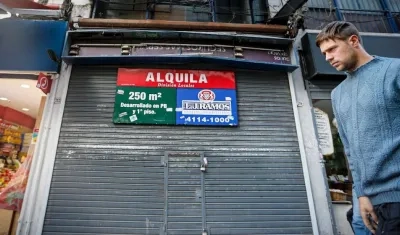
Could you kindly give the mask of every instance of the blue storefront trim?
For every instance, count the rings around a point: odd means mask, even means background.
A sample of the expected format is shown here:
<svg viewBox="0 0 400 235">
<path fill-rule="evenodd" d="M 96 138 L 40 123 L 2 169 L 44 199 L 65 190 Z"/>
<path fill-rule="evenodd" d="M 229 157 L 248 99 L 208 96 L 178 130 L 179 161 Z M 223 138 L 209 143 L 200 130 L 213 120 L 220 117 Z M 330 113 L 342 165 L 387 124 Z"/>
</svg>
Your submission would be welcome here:
<svg viewBox="0 0 400 235">
<path fill-rule="evenodd" d="M 48 50 L 54 51 L 56 56 L 61 57 L 61 55 L 68 26 L 67 21 L 38 20 L 6 19 L 2 19 L 0 22 L 0 51 L 1 55 L 0 62 L 0 71 L 32 71 L 57 72 L 58 64 L 51 60 L 48 54 Z"/>
</svg>

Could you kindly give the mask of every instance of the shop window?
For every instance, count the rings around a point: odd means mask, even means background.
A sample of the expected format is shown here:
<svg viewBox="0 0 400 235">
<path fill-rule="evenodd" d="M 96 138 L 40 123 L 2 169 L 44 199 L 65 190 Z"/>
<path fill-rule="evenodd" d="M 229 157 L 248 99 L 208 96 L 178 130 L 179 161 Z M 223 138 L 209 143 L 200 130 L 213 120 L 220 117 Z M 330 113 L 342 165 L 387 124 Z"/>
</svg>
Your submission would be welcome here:
<svg viewBox="0 0 400 235">
<path fill-rule="evenodd" d="M 314 116 L 318 132 L 319 143 L 321 152 L 324 156 L 326 173 L 331 196 L 333 202 L 350 202 L 352 194 L 352 183 L 349 179 L 349 170 L 345 153 L 344 148 L 339 135 L 335 119 L 333 112 L 331 100 L 313 100 Z M 328 150 L 332 148 L 332 151 Z"/>
<path fill-rule="evenodd" d="M 400 13 L 400 1 L 398 0 L 385 0 L 387 1 L 388 9 L 392 12 Z"/>
<path fill-rule="evenodd" d="M 392 32 L 392 31 L 388 23 L 388 20 L 382 5 L 379 0 L 371 0 L 367 1 L 361 0 L 341 0 L 337 2 L 341 10 L 344 20 L 354 23 L 357 28 L 361 31 L 368 32 L 373 32 L 388 33 Z"/>
<path fill-rule="evenodd" d="M 107 1 L 97 0 L 97 6 L 95 14 L 96 18 L 101 18 L 124 19 L 146 19 L 146 13 L 147 5 L 146 0 L 132 0 L 128 1 L 124 0 L 117 0 Z"/>
<path fill-rule="evenodd" d="M 333 9 L 325 8 L 309 8 L 305 15 L 305 26 L 309 29 L 321 29 L 328 23 L 337 20 L 335 11 Z"/>
<path fill-rule="evenodd" d="M 220 1 L 216 1 L 215 14 L 216 12 L 216 21 L 218 22 L 231 23 L 251 23 L 251 12 L 249 6 L 248 1 L 230 0 L 218 0 Z M 260 14 L 261 12 L 257 13 Z"/>
<path fill-rule="evenodd" d="M 397 13 L 394 17 L 396 23 L 398 28 L 400 29 L 400 12 L 398 15 Z"/>
<path fill-rule="evenodd" d="M 184 1 L 157 1 L 157 2 L 145 0 L 113 0 L 111 1 L 97 0 L 94 14 L 96 18 L 134 19 L 148 19 L 182 21 L 190 21 L 207 22 L 211 21 L 211 15 L 208 1 L 190 1 L 192 2 Z"/>
<path fill-rule="evenodd" d="M 369 1 L 361 0 L 339 0 L 338 3 L 338 4 L 341 9 L 348 10 L 355 10 L 374 11 L 383 11 L 382 4 L 381 6 L 380 0 L 367 0 Z"/>
<path fill-rule="evenodd" d="M 184 21 L 189 21 L 206 22 L 210 22 L 210 10 L 208 6 L 196 6 L 168 5 L 164 5 L 158 4 L 155 6 L 154 17 L 155 20 L 161 20 Z"/>
<path fill-rule="evenodd" d="M 312 8 L 329 8 L 331 7 L 331 3 L 329 1 L 323 0 L 308 0 L 306 4 L 307 7 Z"/>
<path fill-rule="evenodd" d="M 341 17 L 345 20 L 354 23 L 359 30 L 363 32 L 369 32 L 390 33 L 394 30 L 390 26 L 386 12 L 383 8 L 380 0 L 372 0 L 368 1 L 360 0 L 337 0 L 337 7 L 339 8 Z M 328 23 L 337 20 L 336 6 L 332 5 L 334 1 L 310 0 L 306 3 L 308 8 L 305 14 L 305 27 L 312 29 L 320 29 Z M 400 4 L 396 3 L 399 0 L 388 0 L 387 4 L 389 9 L 390 10 L 395 13 L 400 11 Z"/>
<path fill-rule="evenodd" d="M 392 31 L 389 25 L 387 17 L 385 16 L 383 12 L 382 13 L 368 12 L 362 12 L 344 11 L 346 12 L 342 12 L 345 20 L 354 23 L 355 26 L 362 32 L 374 32 L 387 33 L 391 33 Z"/>
</svg>

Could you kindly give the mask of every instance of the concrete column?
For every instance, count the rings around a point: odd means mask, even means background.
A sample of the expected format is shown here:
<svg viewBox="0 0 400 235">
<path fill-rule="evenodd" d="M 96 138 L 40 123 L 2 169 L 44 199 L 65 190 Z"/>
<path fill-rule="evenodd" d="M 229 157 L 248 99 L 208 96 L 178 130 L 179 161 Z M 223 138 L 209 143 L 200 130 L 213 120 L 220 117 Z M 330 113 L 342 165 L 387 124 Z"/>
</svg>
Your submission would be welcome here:
<svg viewBox="0 0 400 235">
<path fill-rule="evenodd" d="M 313 117 L 311 100 L 304 84 L 304 79 L 300 68 L 292 72 L 293 85 L 297 103 L 300 126 L 303 142 L 307 163 L 315 209 L 315 210 L 319 233 L 321 235 L 332 235 L 336 234 L 336 228 L 332 210 L 331 202 L 323 157 L 319 150 L 316 128 L 315 127 Z M 300 39 L 304 32 L 300 31 L 297 38 L 296 38 L 292 52 L 292 58 L 297 59 L 296 64 L 301 65 L 297 50 L 301 49 Z"/>
</svg>

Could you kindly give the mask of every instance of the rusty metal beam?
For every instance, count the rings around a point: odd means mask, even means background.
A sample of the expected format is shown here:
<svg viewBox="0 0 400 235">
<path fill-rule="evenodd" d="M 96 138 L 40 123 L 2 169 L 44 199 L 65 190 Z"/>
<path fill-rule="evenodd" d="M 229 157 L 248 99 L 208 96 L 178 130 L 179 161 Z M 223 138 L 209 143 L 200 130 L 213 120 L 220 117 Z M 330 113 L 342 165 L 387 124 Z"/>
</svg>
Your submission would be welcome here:
<svg viewBox="0 0 400 235">
<path fill-rule="evenodd" d="M 285 34 L 288 30 L 287 26 L 281 25 L 272 25 L 250 24 L 217 23 L 215 22 L 198 22 L 176 21 L 150 20 L 136 20 L 114 19 L 99 19 L 81 18 L 76 22 L 80 28 L 138 28 L 155 29 L 178 30 L 188 30 L 198 31 L 202 30 L 207 31 L 224 31 L 247 32 L 257 33 L 278 34 Z"/>
</svg>

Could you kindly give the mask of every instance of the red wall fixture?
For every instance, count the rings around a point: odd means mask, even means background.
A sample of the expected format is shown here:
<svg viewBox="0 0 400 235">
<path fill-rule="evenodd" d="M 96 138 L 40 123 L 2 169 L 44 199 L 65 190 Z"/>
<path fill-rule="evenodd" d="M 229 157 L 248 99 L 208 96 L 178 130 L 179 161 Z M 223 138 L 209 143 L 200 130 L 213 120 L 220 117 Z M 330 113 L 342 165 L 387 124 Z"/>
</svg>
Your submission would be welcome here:
<svg viewBox="0 0 400 235">
<path fill-rule="evenodd" d="M 35 9 L 56 9 L 60 7 L 58 7 L 56 8 L 52 6 L 48 6 L 35 2 L 32 0 L 0 0 L 0 2 L 10 8 L 16 8 Z"/>
<path fill-rule="evenodd" d="M 4 114 L 5 110 L 5 107 L 0 105 L 0 118 L 2 118 Z"/>
<path fill-rule="evenodd" d="M 0 105 L 0 118 L 4 119 L 6 121 L 12 122 L 12 123 L 29 128 L 29 129 L 33 129 L 35 124 L 36 119 L 35 119 L 30 116 L 23 113 L 10 108 L 9 107 L 5 107 Z"/>
</svg>

